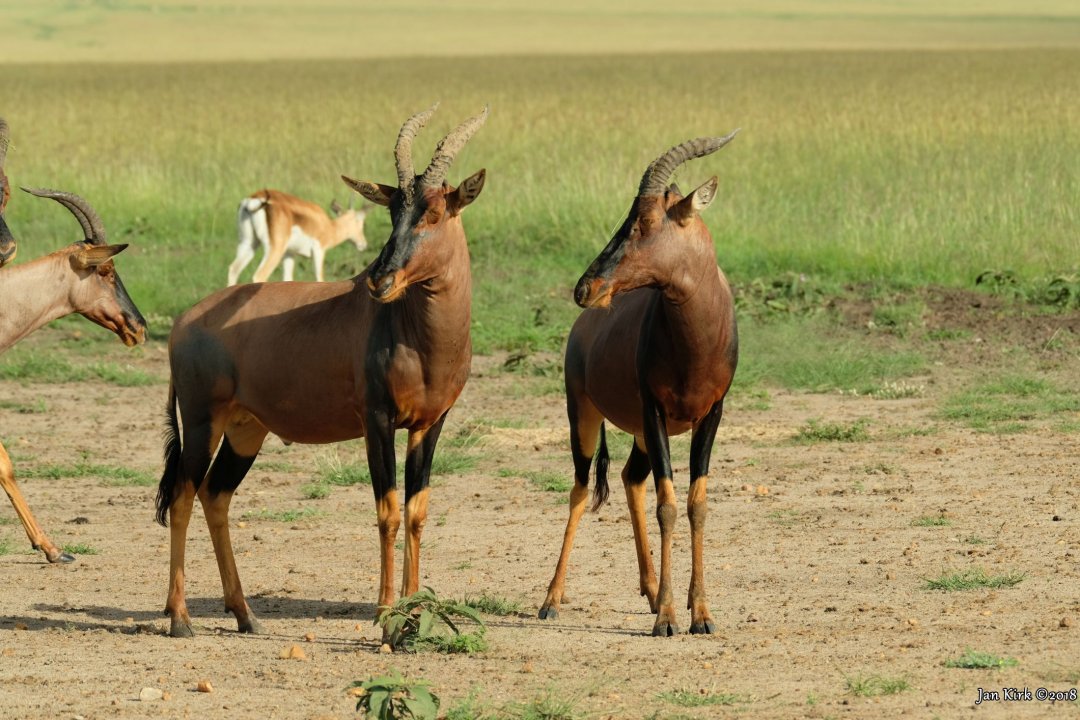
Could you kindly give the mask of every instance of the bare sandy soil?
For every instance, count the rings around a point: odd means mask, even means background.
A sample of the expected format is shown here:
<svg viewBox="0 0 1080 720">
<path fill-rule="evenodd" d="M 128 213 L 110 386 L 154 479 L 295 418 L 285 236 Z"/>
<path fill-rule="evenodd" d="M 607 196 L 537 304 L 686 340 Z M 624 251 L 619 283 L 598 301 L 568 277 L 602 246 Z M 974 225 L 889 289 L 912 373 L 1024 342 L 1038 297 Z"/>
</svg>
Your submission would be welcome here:
<svg viewBox="0 0 1080 720">
<path fill-rule="evenodd" d="M 378 564 L 374 507 L 369 486 L 334 487 L 329 497 L 310 501 L 300 492 L 330 455 L 358 459 L 361 447 L 285 447 L 272 438 L 233 502 L 233 536 L 245 589 L 267 635 L 238 635 L 232 615 L 222 615 L 218 573 L 200 513 L 188 538 L 188 597 L 198 636 L 173 640 L 163 615 L 168 561 L 168 531 L 152 523 L 153 486 L 115 486 L 94 478 L 26 478 L 20 482 L 39 520 L 58 544 L 83 544 L 93 551 L 67 566 L 49 566 L 40 554 L 24 552 L 25 538 L 8 505 L 0 506 L 0 538 L 14 551 L 0 558 L 0 718 L 342 718 L 356 716 L 346 685 L 393 668 L 431 681 L 446 710 L 473 689 L 494 708 L 554 693 L 591 717 L 1011 717 L 1080 715 L 1080 704 L 1030 701 L 976 703 L 979 687 L 1068 690 L 1080 684 L 1080 437 L 1046 421 L 1018 434 L 981 434 L 936 416 L 944 394 L 992 368 L 1029 328 L 1010 326 L 994 349 L 973 336 L 939 355 L 918 398 L 897 399 L 773 392 L 767 409 L 735 402 L 723 420 L 714 452 L 706 546 L 707 583 L 718 633 L 707 637 L 686 635 L 689 613 L 679 615 L 684 634 L 667 640 L 649 637 L 653 619 L 638 591 L 631 529 L 615 476 L 611 503 L 581 523 L 561 616 L 550 623 L 534 618 L 556 561 L 567 509 L 562 493 L 543 492 L 527 480 L 528 472 L 570 473 L 562 397 L 542 391 L 552 380 L 504 373 L 497 358 L 482 358 L 445 431 L 474 467 L 436 480 L 421 562 L 423 582 L 447 597 L 490 595 L 522 601 L 521 615 L 489 619 L 489 651 L 473 656 L 383 654 L 373 622 Z M 40 411 L 0 410 L 0 429 L 19 469 L 90 462 L 159 472 L 164 384 L 129 389 L 97 382 L 50 385 L 0 382 L 0 397 Z M 1023 573 L 1016 587 L 948 592 L 923 589 L 927 578 L 977 567 L 992 575 Z M 869 441 L 798 444 L 792 438 L 809 418 L 848 423 L 867 417 Z M 987 671 L 944 667 L 968 648 L 1018 660 L 1016 666 Z M 137 357 L 111 348 L 108 357 L 165 378 L 165 351 L 159 342 Z M 733 695 L 731 705 L 685 709 L 657 696 L 671 690 Z M 676 598 L 689 583 L 689 533 L 674 538 Z M 860 696 L 849 685 L 876 677 L 909 684 L 895 695 Z M 291 523 L 257 517 L 256 512 L 316 508 L 320 513 Z M 685 495 L 688 442 L 674 443 L 677 489 Z M 1057 372 L 1075 371 L 1076 356 L 1058 357 Z M 304 648 L 304 660 L 279 658 L 294 643 Z M 146 686 L 164 691 L 164 699 L 139 701 Z M 1053 327 L 1077 318 L 1022 320 Z M 947 525 L 913 525 L 923 517 L 946 518 Z M 213 693 L 196 692 L 200 680 L 211 681 Z"/>
</svg>

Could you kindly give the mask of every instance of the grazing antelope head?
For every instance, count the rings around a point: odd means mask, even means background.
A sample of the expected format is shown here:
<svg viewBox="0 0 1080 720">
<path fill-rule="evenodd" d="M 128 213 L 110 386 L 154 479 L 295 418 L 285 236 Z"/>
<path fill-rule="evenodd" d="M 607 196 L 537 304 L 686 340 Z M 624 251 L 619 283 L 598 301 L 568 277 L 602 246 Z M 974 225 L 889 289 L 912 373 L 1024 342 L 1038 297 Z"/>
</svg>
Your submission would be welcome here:
<svg viewBox="0 0 1080 720">
<path fill-rule="evenodd" d="M 364 226 L 367 213 L 373 206 L 366 203 L 357 209 L 353 208 L 353 196 L 349 198 L 348 208 L 342 208 L 336 199 L 332 200 L 330 207 L 330 213 L 341 241 L 352 243 L 357 250 L 363 252 L 368 246 L 364 231 Z"/>
<path fill-rule="evenodd" d="M 464 239 L 460 218 L 461 212 L 478 197 L 483 187 L 486 171 L 482 169 L 465 180 L 456 189 L 445 182 L 447 171 L 458 153 L 487 118 L 488 109 L 462 123 L 439 143 L 430 164 L 421 176 L 414 175 L 411 148 L 413 138 L 437 109 L 437 105 L 413 116 L 401 128 L 395 148 L 395 156 L 399 182 L 397 187 L 356 180 L 343 176 L 345 183 L 373 203 L 390 208 L 392 224 L 390 237 L 369 270 L 367 284 L 372 297 L 379 302 L 388 303 L 400 298 L 409 285 L 424 282 L 444 272 L 456 247 L 449 236 Z"/>
<path fill-rule="evenodd" d="M 9 183 L 4 170 L 7 149 L 9 142 L 9 130 L 6 122 L 0 117 L 0 266 L 4 265 L 14 258 L 17 251 L 16 242 L 9 229 L 4 218 L 4 214 L 10 195 Z"/>
<path fill-rule="evenodd" d="M 713 250 L 711 240 L 698 214 L 713 201 L 719 180 L 714 176 L 684 198 L 675 184 L 666 185 L 676 168 L 684 162 L 715 152 L 732 140 L 739 131 L 735 131 L 722 138 L 698 138 L 672 148 L 649 165 L 642 178 L 638 193 L 625 220 L 609 242 L 579 280 L 574 291 L 575 302 L 583 308 L 609 306 L 613 295 L 641 287 L 654 287 L 669 282 L 677 267 L 684 267 L 688 246 L 700 245 L 712 256 Z"/>
<path fill-rule="evenodd" d="M 93 322 L 113 332 L 129 347 L 142 343 L 145 339 L 146 325 L 145 320 L 129 296 L 114 266 L 113 256 L 127 248 L 128 244 L 108 245 L 102 223 L 98 215 L 86 201 L 73 193 L 37 188 L 21 188 L 27 192 L 39 197 L 54 199 L 69 210 L 82 227 L 85 239 L 66 248 L 70 264 L 78 279 L 69 288 L 69 299 L 74 310 Z"/>
</svg>

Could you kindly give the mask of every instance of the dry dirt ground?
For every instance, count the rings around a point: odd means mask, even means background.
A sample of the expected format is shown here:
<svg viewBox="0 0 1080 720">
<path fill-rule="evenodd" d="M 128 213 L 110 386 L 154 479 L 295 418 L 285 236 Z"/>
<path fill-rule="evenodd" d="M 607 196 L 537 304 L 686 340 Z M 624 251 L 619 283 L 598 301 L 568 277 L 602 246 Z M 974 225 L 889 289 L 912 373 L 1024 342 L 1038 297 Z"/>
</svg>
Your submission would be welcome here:
<svg viewBox="0 0 1080 720">
<path fill-rule="evenodd" d="M 971 335 L 931 364 L 921 397 L 893 400 L 848 395 L 772 392 L 767 409 L 748 400 L 728 408 L 713 453 L 706 548 L 707 583 L 718 634 L 690 637 L 688 611 L 679 612 L 684 633 L 668 640 L 649 637 L 653 619 L 638 592 L 631 528 L 617 483 L 625 442 L 614 458 L 612 503 L 583 521 L 572 559 L 566 602 L 556 622 L 535 619 L 556 559 L 566 514 L 564 493 L 544 492 L 529 481 L 530 473 L 570 474 L 562 400 L 551 379 L 504 372 L 499 358 L 477 358 L 473 378 L 447 424 L 445 449 L 468 458 L 473 467 L 436 479 L 422 553 L 422 581 L 446 597 L 489 595 L 521 601 L 521 614 L 488 618 L 490 649 L 474 656 L 383 654 L 373 622 L 378 569 L 377 530 L 369 486 L 337 487 L 324 499 L 305 499 L 301 490 L 331 458 L 357 460 L 362 447 L 285 447 L 273 437 L 233 501 L 233 537 L 247 596 L 267 635 L 238 635 L 231 615 L 222 615 L 218 574 L 199 510 L 188 539 L 188 596 L 198 636 L 172 640 L 163 616 L 168 560 L 168 531 L 152 523 L 153 486 L 114 486 L 99 478 L 25 478 L 21 484 L 36 515 L 57 543 L 88 546 L 73 565 L 51 566 L 30 552 L 9 505 L 0 506 L 0 537 L 13 551 L 0 558 L 0 718 L 355 718 L 347 684 L 393 669 L 429 680 L 447 710 L 473 690 L 494 709 L 546 696 L 569 700 L 577 713 L 597 718 L 1078 717 L 1080 704 L 1030 701 L 976 703 L 978 688 L 1072 689 L 1080 685 L 1080 440 L 1071 426 L 1039 421 L 1021 434 L 983 434 L 937 416 L 943 396 L 972 378 L 990 372 L 1003 354 Z M 0 429 L 19 469 L 90 462 L 159 472 L 164 384 L 128 388 L 96 382 L 45 384 L 4 381 L 0 398 L 38 411 L 0 410 Z M 978 567 L 990 575 L 1024 574 L 1015 587 L 948 592 L 925 589 L 926 579 Z M 869 419 L 867 442 L 798 444 L 792 438 L 812 418 L 843 423 Z M 102 345 L 109 358 L 166 377 L 165 348 L 156 342 L 139 355 Z M 987 671 L 945 667 L 968 649 L 1016 659 L 1016 665 Z M 689 581 L 689 537 L 682 508 L 674 547 L 676 598 Z M 727 697 L 731 704 L 687 709 L 659 695 L 677 690 Z M 852 689 L 877 678 L 907 684 L 896 694 L 863 696 Z M 685 495 L 688 442 L 674 443 L 677 489 Z M 294 523 L 260 517 L 259 512 L 318 509 Z M 43 352 L 67 329 L 41 332 Z M 305 659 L 279 658 L 294 643 L 303 647 Z M 163 690 L 165 699 L 139 701 L 146 687 Z M 1076 371 L 1074 354 L 1060 362 L 1059 372 Z M 913 522 L 943 516 L 948 524 L 923 526 Z M 1054 328 L 1062 319 L 1022 320 Z M 195 691 L 202 679 L 212 682 L 213 693 Z M 1055 418 L 1077 423 L 1076 412 Z"/>
</svg>

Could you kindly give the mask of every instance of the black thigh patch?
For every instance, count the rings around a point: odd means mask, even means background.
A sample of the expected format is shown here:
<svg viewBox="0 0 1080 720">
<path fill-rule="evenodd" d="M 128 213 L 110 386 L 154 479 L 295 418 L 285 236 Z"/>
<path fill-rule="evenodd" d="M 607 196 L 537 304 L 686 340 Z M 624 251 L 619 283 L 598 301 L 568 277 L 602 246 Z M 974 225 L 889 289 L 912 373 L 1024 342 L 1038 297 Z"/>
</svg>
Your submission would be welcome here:
<svg viewBox="0 0 1080 720">
<path fill-rule="evenodd" d="M 226 435 L 222 441 L 220 449 L 209 471 L 208 490 L 212 496 L 224 492 L 233 492 L 240 484 L 257 456 L 244 457 L 237 454 L 233 449 Z"/>
</svg>

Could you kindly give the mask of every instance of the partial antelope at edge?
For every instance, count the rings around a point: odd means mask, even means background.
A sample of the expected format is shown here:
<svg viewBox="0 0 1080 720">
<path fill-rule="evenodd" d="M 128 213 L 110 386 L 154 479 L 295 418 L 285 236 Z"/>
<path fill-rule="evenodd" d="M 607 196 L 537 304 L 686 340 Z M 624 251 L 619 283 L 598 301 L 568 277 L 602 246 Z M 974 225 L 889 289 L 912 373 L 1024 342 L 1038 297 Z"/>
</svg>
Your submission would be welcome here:
<svg viewBox="0 0 1080 720">
<path fill-rule="evenodd" d="M 715 176 L 686 196 L 669 179 L 681 163 L 714 153 L 733 139 L 734 133 L 724 137 L 702 137 L 673 147 L 648 166 L 625 221 L 577 283 L 573 297 L 584 309 L 570 331 L 565 358 L 565 384 L 575 482 L 570 494 L 570 513 L 557 566 L 539 615 L 543 619 L 556 618 L 563 598 L 569 559 L 575 533 L 588 501 L 588 473 L 596 454 L 595 510 L 608 499 L 605 419 L 635 438 L 622 475 L 634 535 L 639 571 L 639 588 L 656 616 L 652 635 L 667 636 L 678 633 L 671 578 L 671 546 L 677 514 L 668 438 L 691 430 L 690 485 L 687 503 L 692 549 L 692 570 L 687 605 L 691 612 L 690 633 L 714 633 L 715 627 L 705 597 L 703 542 L 707 508 L 706 487 L 711 449 L 737 364 L 738 340 L 731 289 L 717 262 L 712 238 L 700 215 L 716 196 L 718 181 Z M 661 533 L 660 576 L 657 582 L 646 532 L 645 481 L 651 470 L 657 492 L 657 518 Z"/>
<path fill-rule="evenodd" d="M 101 219 L 84 199 L 71 193 L 52 190 L 22 188 L 35 196 L 53 199 L 69 210 L 79 223 L 84 233 L 83 239 L 48 255 L 26 263 L 3 268 L 0 273 L 0 354 L 20 340 L 54 319 L 77 313 L 113 332 L 129 347 L 145 340 L 145 320 L 129 296 L 115 268 L 113 257 L 126 248 L 127 244 L 107 245 Z M 13 466 L 6 450 L 0 444 L 0 481 L 24 527 L 32 546 L 42 551 L 50 563 L 72 563 L 75 558 L 54 544 L 38 524 L 15 481 Z"/>
<path fill-rule="evenodd" d="M 413 138 L 435 112 L 435 106 L 406 120 L 395 145 L 398 186 L 343 180 L 370 201 L 389 208 L 392 225 L 389 238 L 372 264 L 353 279 L 329 283 L 263 283 L 229 287 L 202 300 L 176 320 L 168 345 L 171 371 L 165 463 L 157 500 L 157 520 L 172 527 L 167 609 L 173 637 L 193 635 L 184 592 L 186 533 L 196 495 L 200 499 L 214 545 L 227 609 L 235 614 L 240 632 L 259 632 L 259 625 L 244 597 L 230 541 L 228 523 L 229 502 L 256 457 L 269 431 L 288 442 L 329 443 L 364 437 L 377 510 L 381 564 L 378 604 L 386 607 L 393 602 L 394 543 L 402 520 L 396 486 L 395 430 L 409 431 L 405 469 L 405 543 L 401 595 L 418 590 L 420 538 L 427 517 L 431 463 L 445 418 L 464 387 L 471 365 L 471 280 L 469 254 L 460 214 L 484 188 L 484 169 L 453 187 L 444 182 L 452 160 L 485 121 L 487 110 L 461 124 L 440 142 L 427 169 L 419 176 L 414 173 L 411 151 Z M 281 359 L 288 358 L 289 372 L 282 372 Z M 177 418 L 183 421 L 182 443 Z"/>
</svg>

